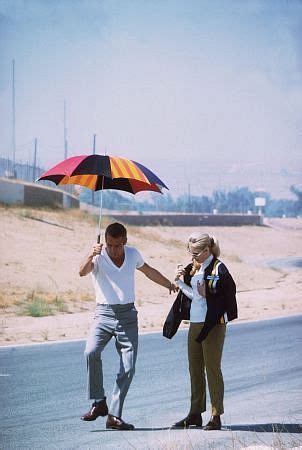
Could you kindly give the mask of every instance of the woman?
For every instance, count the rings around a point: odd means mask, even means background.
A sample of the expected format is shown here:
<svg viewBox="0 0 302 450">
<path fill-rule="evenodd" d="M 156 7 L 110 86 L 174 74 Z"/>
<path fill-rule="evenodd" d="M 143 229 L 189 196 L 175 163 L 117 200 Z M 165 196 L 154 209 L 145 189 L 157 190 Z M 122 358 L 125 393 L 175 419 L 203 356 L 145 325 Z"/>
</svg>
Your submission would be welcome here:
<svg viewBox="0 0 302 450">
<path fill-rule="evenodd" d="M 225 265 L 218 259 L 220 252 L 218 241 L 214 237 L 197 232 L 189 236 L 187 248 L 192 258 L 193 263 L 184 270 L 180 267 L 176 271 L 175 283 L 185 295 L 191 299 L 190 322 L 188 337 L 188 354 L 191 385 L 191 404 L 189 414 L 185 418 L 174 424 L 173 428 L 202 427 L 202 414 L 206 409 L 206 387 L 205 370 L 206 372 L 212 407 L 212 416 L 204 430 L 221 430 L 221 424 L 220 415 L 224 413 L 223 399 L 224 395 L 224 384 L 221 369 L 221 361 L 226 329 L 226 322 L 237 318 L 236 287 L 231 275 Z M 191 287 L 180 279 L 181 275 L 186 275 L 190 269 L 191 281 Z"/>
</svg>

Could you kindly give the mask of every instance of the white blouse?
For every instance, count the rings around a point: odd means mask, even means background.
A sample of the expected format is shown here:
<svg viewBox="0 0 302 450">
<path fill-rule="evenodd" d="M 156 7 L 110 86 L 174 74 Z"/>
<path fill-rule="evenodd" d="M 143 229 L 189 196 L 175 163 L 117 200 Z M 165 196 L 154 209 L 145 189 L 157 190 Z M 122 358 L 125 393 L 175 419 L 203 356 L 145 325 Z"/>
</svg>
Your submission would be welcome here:
<svg viewBox="0 0 302 450">
<path fill-rule="evenodd" d="M 186 296 L 192 300 L 191 304 L 190 315 L 190 321 L 195 323 L 204 322 L 206 315 L 207 311 L 207 307 L 206 298 L 200 295 L 198 291 L 198 281 L 201 286 L 204 282 L 204 271 L 209 265 L 213 259 L 213 255 L 210 255 L 202 264 L 199 270 L 195 273 L 191 279 L 191 287 L 179 279 L 175 283 L 181 290 Z"/>
</svg>

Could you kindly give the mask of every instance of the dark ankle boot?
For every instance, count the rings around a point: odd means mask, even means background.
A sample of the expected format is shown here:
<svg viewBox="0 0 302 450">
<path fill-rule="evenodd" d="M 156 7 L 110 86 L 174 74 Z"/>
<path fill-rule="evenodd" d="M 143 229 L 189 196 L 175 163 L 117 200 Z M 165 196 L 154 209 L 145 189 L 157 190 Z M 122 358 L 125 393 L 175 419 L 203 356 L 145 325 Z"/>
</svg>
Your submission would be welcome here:
<svg viewBox="0 0 302 450">
<path fill-rule="evenodd" d="M 208 431 L 215 430 L 221 430 L 221 422 L 219 414 L 218 416 L 212 416 L 211 420 L 208 423 L 204 428 L 204 430 Z"/>
<path fill-rule="evenodd" d="M 201 414 L 188 414 L 188 416 L 172 425 L 171 429 L 175 429 L 179 428 L 183 429 L 190 428 L 201 428 L 202 426 L 202 418 Z"/>
</svg>

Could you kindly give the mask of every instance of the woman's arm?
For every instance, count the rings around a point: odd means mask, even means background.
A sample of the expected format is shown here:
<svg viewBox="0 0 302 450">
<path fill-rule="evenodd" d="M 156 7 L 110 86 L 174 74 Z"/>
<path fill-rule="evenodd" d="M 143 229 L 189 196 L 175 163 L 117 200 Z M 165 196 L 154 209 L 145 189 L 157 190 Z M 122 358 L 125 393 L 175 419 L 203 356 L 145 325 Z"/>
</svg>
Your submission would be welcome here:
<svg viewBox="0 0 302 450">
<path fill-rule="evenodd" d="M 181 280 L 179 279 L 174 281 L 176 282 L 175 283 L 181 290 L 186 296 L 192 300 L 193 298 L 193 291 L 192 287 L 189 286 Z"/>
</svg>

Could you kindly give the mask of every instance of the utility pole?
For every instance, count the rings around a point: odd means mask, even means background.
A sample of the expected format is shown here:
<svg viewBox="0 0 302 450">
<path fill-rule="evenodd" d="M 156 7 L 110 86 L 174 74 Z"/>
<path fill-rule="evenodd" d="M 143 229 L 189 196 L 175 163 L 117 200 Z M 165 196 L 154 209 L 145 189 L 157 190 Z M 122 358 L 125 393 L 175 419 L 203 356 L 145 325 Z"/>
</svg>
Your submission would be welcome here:
<svg viewBox="0 0 302 450">
<path fill-rule="evenodd" d="M 12 65 L 12 143 L 13 163 L 12 171 L 13 173 L 13 178 L 15 178 L 15 172 L 16 144 L 16 130 L 15 109 L 15 61 L 13 58 Z"/>
<path fill-rule="evenodd" d="M 64 159 L 68 158 L 67 157 L 68 151 L 67 134 L 66 119 L 66 103 L 64 99 Z"/>
<path fill-rule="evenodd" d="M 36 177 L 36 172 L 37 156 L 37 138 L 35 138 L 34 152 L 34 156 L 33 171 L 33 182 L 35 181 Z"/>
<path fill-rule="evenodd" d="M 190 183 L 188 183 L 188 212 L 191 212 L 191 196 L 190 187 Z"/>
<path fill-rule="evenodd" d="M 93 155 L 95 155 L 96 149 L 96 134 L 94 134 L 93 137 Z M 92 204 L 94 207 L 94 192 L 92 189 Z"/>
</svg>

